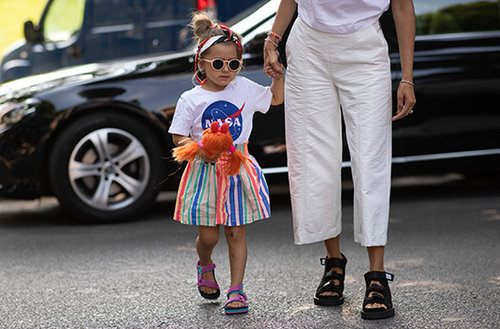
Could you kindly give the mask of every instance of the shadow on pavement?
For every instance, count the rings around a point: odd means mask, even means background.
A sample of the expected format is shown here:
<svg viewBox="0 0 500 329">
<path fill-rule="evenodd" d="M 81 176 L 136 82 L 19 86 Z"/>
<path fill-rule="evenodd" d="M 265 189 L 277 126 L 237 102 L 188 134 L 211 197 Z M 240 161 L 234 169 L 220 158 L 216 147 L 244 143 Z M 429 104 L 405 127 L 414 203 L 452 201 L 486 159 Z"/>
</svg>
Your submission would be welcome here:
<svg viewBox="0 0 500 329">
<path fill-rule="evenodd" d="M 457 198 L 483 197 L 500 193 L 500 175 L 496 177 L 471 178 L 467 179 L 463 175 L 450 173 L 446 175 L 430 176 L 419 176 L 397 177 L 392 180 L 392 201 L 419 201 L 438 198 L 443 200 Z M 11 227 L 76 226 L 89 226 L 69 216 L 53 197 L 44 197 L 36 200 L 16 200 L 0 199 L 0 227 Z M 268 178 L 272 204 L 275 209 L 290 207 L 290 198 L 287 179 L 287 175 L 275 175 Z M 166 218 L 170 218 L 174 210 L 176 192 L 167 191 L 160 194 L 157 201 L 144 215 L 140 221 Z M 351 178 L 343 181 L 343 203 L 352 204 L 353 188 Z M 120 225 L 126 223 L 102 224 L 105 225 Z"/>
</svg>

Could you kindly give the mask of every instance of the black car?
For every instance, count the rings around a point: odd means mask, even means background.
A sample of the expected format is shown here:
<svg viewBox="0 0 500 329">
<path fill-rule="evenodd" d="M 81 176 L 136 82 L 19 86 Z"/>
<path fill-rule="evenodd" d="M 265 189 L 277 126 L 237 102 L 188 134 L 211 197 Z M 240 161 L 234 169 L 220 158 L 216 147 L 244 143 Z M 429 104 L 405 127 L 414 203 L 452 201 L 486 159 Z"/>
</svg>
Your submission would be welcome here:
<svg viewBox="0 0 500 329">
<path fill-rule="evenodd" d="M 172 139 L 167 132 L 179 94 L 192 87 L 194 48 L 166 56 L 79 66 L 42 75 L 17 80 L 0 86 L 0 195 L 13 198 L 36 198 L 42 195 L 55 195 L 70 213 L 84 220 L 98 222 L 135 218 L 154 201 L 160 189 L 176 189 L 179 166 L 171 160 Z M 414 72 L 418 104 L 413 115 L 393 124 L 393 171 L 396 175 L 411 172 L 427 173 L 433 171 L 498 172 L 500 167 L 500 112 L 496 100 L 500 92 L 500 25 L 498 1 L 451 1 L 414 0 L 417 16 L 417 33 Z M 287 173 L 283 117 L 283 106 L 277 106 L 267 113 L 254 117 L 254 130 L 250 141 L 251 151 L 268 175 Z M 262 46 L 267 33 L 270 29 L 279 1 L 272 0 L 231 27 L 243 35 L 245 67 L 242 74 L 261 84 L 271 84 L 262 71 Z M 400 68 L 390 11 L 381 19 L 390 47 L 395 90 L 400 78 Z M 350 166 L 346 147 L 344 167 Z"/>
</svg>

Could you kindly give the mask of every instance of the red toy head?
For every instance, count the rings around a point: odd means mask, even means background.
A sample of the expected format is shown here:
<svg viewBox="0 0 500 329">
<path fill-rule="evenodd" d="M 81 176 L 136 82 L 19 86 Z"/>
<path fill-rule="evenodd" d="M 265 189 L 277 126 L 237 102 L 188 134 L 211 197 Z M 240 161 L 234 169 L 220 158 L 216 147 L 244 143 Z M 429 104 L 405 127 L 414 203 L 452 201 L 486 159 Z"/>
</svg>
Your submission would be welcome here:
<svg viewBox="0 0 500 329">
<path fill-rule="evenodd" d="M 197 143 L 192 142 L 183 146 L 177 147 L 173 150 L 174 157 L 178 162 L 182 162 L 186 160 L 192 161 L 199 152 L 203 152 L 211 158 L 219 154 L 219 162 L 222 164 L 224 175 L 234 175 L 238 173 L 241 166 L 246 162 L 246 156 L 235 148 L 233 145 L 233 140 L 229 130 L 229 126 L 226 122 L 219 127 L 218 122 L 214 122 L 210 127 L 204 131 L 201 141 Z"/>
</svg>

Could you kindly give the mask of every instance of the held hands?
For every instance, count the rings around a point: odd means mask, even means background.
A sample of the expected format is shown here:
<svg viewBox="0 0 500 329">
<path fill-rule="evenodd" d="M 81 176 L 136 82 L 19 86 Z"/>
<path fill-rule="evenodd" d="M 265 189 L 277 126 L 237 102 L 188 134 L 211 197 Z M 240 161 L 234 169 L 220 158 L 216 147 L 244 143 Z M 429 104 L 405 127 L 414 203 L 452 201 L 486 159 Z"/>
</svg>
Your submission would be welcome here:
<svg viewBox="0 0 500 329">
<path fill-rule="evenodd" d="M 284 70 L 284 66 L 280 63 L 278 58 L 279 54 L 275 45 L 267 40 L 264 44 L 264 51 L 263 49 L 264 57 L 264 71 L 266 75 L 274 79 L 278 80 L 283 77 Z"/>
<path fill-rule="evenodd" d="M 397 111 L 395 116 L 393 116 L 392 121 L 395 121 L 403 118 L 413 113 L 413 108 L 416 103 L 416 100 L 414 90 L 414 85 L 405 81 L 401 81 L 398 88 L 397 93 Z"/>
</svg>

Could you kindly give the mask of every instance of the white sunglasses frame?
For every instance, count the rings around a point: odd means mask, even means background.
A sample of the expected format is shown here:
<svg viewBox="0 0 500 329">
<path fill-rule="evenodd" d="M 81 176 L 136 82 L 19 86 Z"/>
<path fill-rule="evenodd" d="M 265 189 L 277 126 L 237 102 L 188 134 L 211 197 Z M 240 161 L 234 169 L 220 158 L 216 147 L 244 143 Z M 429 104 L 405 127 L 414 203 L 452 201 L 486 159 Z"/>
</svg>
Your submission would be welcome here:
<svg viewBox="0 0 500 329">
<path fill-rule="evenodd" d="M 229 71 L 236 72 L 240 71 L 243 65 L 243 60 L 234 58 L 235 59 L 226 60 L 219 58 L 208 59 L 204 58 L 199 58 L 203 61 L 205 61 L 210 63 L 213 70 L 216 71 L 221 71 L 227 64 L 227 69 L 228 67 Z M 231 69 L 229 63 L 232 61 L 238 61 L 239 63 L 239 67 L 235 70 Z M 219 60 L 223 62 L 223 66 L 219 69 L 216 69 L 213 64 L 214 61 L 217 61 L 215 60 Z"/>
</svg>

